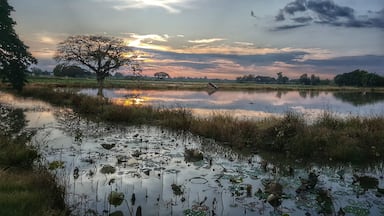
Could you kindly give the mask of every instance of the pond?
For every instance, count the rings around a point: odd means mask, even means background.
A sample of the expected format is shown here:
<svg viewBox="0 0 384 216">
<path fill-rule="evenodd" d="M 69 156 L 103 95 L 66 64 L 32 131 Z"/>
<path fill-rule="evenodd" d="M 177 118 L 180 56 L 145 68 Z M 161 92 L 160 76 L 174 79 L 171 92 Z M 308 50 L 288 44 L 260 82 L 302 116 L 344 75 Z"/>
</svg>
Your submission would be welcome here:
<svg viewBox="0 0 384 216">
<path fill-rule="evenodd" d="M 28 121 L 28 130 L 36 130 L 37 134 L 33 137 L 32 144 L 38 147 L 47 165 L 66 188 L 66 199 L 72 210 L 74 215 L 135 215 L 140 209 L 143 215 L 301 215 L 335 214 L 341 209 L 349 215 L 384 215 L 384 163 L 369 166 L 357 167 L 347 164 L 324 165 L 318 164 L 303 164 L 299 161 L 286 161 L 282 158 L 265 160 L 259 155 L 246 156 L 239 155 L 227 148 L 216 144 L 213 140 L 204 139 L 187 133 L 182 134 L 150 126 L 130 127 L 92 122 L 78 116 L 69 109 L 56 108 L 40 101 L 16 98 L 11 95 L 0 92 L 0 105 L 23 109 Z"/>
<path fill-rule="evenodd" d="M 353 115 L 363 116 L 384 115 L 384 93 L 370 92 L 335 92 L 313 91 L 217 91 L 213 93 L 202 91 L 168 90 L 164 91 L 156 90 L 137 90 L 115 89 L 104 89 L 104 96 L 113 99 L 116 103 L 128 106 L 131 105 L 149 105 L 157 107 L 173 108 L 178 107 L 189 108 L 196 116 L 207 116 L 213 113 L 226 113 L 241 118 L 261 118 L 268 117 L 272 115 L 280 115 L 289 111 L 294 111 L 305 114 L 309 118 L 314 118 L 325 111 L 329 111 L 343 117 Z M 78 92 L 83 94 L 96 96 L 98 90 L 94 89 L 83 89 Z"/>
</svg>

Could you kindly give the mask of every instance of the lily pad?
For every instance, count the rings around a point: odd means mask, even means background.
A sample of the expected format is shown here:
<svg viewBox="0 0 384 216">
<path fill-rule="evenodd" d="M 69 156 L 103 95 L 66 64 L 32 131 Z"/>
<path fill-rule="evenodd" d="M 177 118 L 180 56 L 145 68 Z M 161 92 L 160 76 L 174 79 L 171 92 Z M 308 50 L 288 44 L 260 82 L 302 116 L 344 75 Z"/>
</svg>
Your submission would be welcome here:
<svg viewBox="0 0 384 216">
<path fill-rule="evenodd" d="M 100 170 L 101 173 L 104 174 L 112 174 L 116 172 L 116 168 L 110 165 L 104 165 Z"/>
<path fill-rule="evenodd" d="M 108 198 L 109 204 L 116 206 L 114 207 L 121 205 L 124 199 L 124 194 L 119 192 L 113 191 L 109 194 Z"/>
<path fill-rule="evenodd" d="M 108 144 L 104 143 L 100 145 L 104 148 L 104 149 L 109 150 L 116 146 L 116 144 Z"/>
<path fill-rule="evenodd" d="M 185 161 L 188 162 L 197 162 L 203 160 L 203 153 L 196 149 L 185 149 L 184 156 Z"/>
<path fill-rule="evenodd" d="M 172 184 L 171 186 L 172 188 L 172 192 L 173 190 L 174 195 L 178 196 L 183 194 L 184 192 L 181 187 L 183 186 L 181 185 Z"/>
<path fill-rule="evenodd" d="M 354 214 L 356 216 L 368 216 L 369 214 L 369 209 L 364 208 L 356 206 L 346 206 L 344 209 L 345 212 L 348 213 Z"/>
<path fill-rule="evenodd" d="M 54 161 L 48 164 L 48 169 L 51 170 L 61 169 L 64 168 L 64 161 Z"/>
<path fill-rule="evenodd" d="M 207 215 L 205 211 L 196 211 L 191 209 L 187 209 L 183 211 L 184 216 L 205 216 Z"/>
</svg>

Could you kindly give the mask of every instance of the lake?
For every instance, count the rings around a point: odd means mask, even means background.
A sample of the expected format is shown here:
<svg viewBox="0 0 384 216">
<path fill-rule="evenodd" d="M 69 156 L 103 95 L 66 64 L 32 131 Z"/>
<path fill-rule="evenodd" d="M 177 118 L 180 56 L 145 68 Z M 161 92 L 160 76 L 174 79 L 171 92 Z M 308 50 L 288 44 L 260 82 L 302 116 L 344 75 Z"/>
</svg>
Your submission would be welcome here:
<svg viewBox="0 0 384 216">
<path fill-rule="evenodd" d="M 239 118 L 261 118 L 268 117 L 272 115 L 280 115 L 289 111 L 293 111 L 305 114 L 307 118 L 313 118 L 319 115 L 325 111 L 329 111 L 335 114 L 343 117 L 352 115 L 359 116 L 365 116 L 384 115 L 384 93 L 364 92 L 329 92 L 307 91 L 219 91 L 213 93 L 202 91 L 188 91 L 170 90 L 164 91 L 152 90 L 104 89 L 104 96 L 111 99 L 116 103 L 128 106 L 133 105 L 148 105 L 158 107 L 170 108 L 181 107 L 189 109 L 197 116 L 207 116 L 213 113 L 226 113 Z M 96 96 L 98 90 L 94 89 L 82 89 L 78 93 L 89 95 Z"/>
<path fill-rule="evenodd" d="M 384 163 L 362 166 L 353 166 L 349 164 L 304 164 L 300 161 L 286 161 L 282 158 L 272 157 L 267 161 L 257 154 L 245 157 L 217 144 L 212 140 L 202 138 L 186 133 L 179 133 L 147 125 L 131 127 L 93 122 L 79 116 L 70 109 L 58 108 L 37 100 L 18 98 L 0 91 L 0 105 L 23 109 L 28 121 L 27 130 L 36 130 L 31 144 L 39 148 L 45 165 L 62 164 L 58 166 L 52 166 L 52 171 L 66 188 L 66 200 L 75 215 L 135 215 L 140 206 L 143 215 L 306 215 L 317 215 L 323 212 L 334 215 L 341 208 L 349 215 L 384 215 L 384 178 Z M 261 98 L 251 93 L 224 92 L 221 98 L 217 91 L 214 96 L 219 102 L 210 106 L 225 107 L 229 110 L 234 103 L 238 108 L 241 101 L 251 107 L 250 101 L 267 101 L 264 106 L 270 106 L 274 103 L 279 106 L 288 108 L 294 105 L 299 98 L 307 102 L 300 102 L 301 107 L 328 107 L 320 102 L 316 105 L 309 104 L 311 97 L 303 98 L 292 91 L 282 95 L 283 101 L 279 103 L 275 92 L 261 92 L 266 98 Z M 184 96 L 177 92 L 167 92 L 167 97 L 161 97 L 159 92 L 145 91 L 139 95 L 144 99 L 143 103 L 150 101 L 167 101 L 171 106 L 170 98 L 176 98 L 180 102 L 194 97 L 200 109 L 208 109 L 202 104 L 210 104 L 213 95 L 206 95 L 202 92 L 190 92 Z M 330 94 L 320 93 L 315 98 L 327 102 L 329 97 L 335 99 L 328 105 L 333 107 L 334 103 L 348 107 L 348 102 L 343 102 Z M 349 107 L 369 107 L 374 110 L 381 111 L 376 106 L 378 102 Z M 119 90 L 105 91 L 109 97 L 125 93 Z M 278 113 L 275 107 L 272 111 L 265 108 L 264 113 Z M 243 98 L 233 99 L 231 95 L 242 94 Z M 274 194 L 278 194 L 279 199 L 274 200 Z M 159 99 L 148 100 L 144 97 Z M 243 110 L 252 110 L 246 106 Z"/>
</svg>

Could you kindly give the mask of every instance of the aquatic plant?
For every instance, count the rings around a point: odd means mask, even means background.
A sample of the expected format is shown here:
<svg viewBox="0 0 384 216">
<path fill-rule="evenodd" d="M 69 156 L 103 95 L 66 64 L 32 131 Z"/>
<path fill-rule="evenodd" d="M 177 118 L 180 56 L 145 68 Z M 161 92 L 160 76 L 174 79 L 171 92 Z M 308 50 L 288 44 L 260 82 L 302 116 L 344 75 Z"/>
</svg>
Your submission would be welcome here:
<svg viewBox="0 0 384 216">
<path fill-rule="evenodd" d="M 115 191 L 113 191 L 109 194 L 108 199 L 109 204 L 110 204 L 116 207 L 117 206 L 121 205 L 124 200 L 124 193 L 119 192 Z"/>
<path fill-rule="evenodd" d="M 100 173 L 105 174 L 112 174 L 116 172 L 116 168 L 110 165 L 105 165 L 100 169 Z"/>
</svg>

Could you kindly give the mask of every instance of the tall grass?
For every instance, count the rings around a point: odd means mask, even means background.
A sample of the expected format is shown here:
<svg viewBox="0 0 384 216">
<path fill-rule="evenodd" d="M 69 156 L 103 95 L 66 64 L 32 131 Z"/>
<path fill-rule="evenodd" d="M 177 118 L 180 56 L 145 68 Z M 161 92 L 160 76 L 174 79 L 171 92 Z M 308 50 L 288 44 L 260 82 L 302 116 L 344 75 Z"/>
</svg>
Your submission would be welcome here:
<svg viewBox="0 0 384 216">
<path fill-rule="evenodd" d="M 255 121 L 238 119 L 226 114 L 214 114 L 207 118 L 198 118 L 193 116 L 189 110 L 183 108 L 169 109 L 154 108 L 147 106 L 131 106 L 127 107 L 116 105 L 108 100 L 65 92 L 53 92 L 47 89 L 31 88 L 22 94 L 36 97 L 58 105 L 71 106 L 74 110 L 87 117 L 96 120 L 128 124 L 151 124 L 178 130 L 189 131 L 194 134 L 213 139 L 234 149 L 246 152 L 268 151 L 281 153 L 287 157 L 326 161 L 366 162 L 384 159 L 384 116 L 338 118 L 330 112 L 325 112 L 312 124 L 306 123 L 304 114 L 289 112 L 281 118 L 273 117 Z"/>
<path fill-rule="evenodd" d="M 64 200 L 64 189 L 57 184 L 54 176 L 43 167 L 37 165 L 39 155 L 36 149 L 28 145 L 30 134 L 21 131 L 25 123 L 25 118 L 21 110 L 12 110 L 2 107 L 0 103 L 1 112 L 0 119 L 2 122 L 17 122 L 17 124 L 0 124 L 0 215 L 20 216 L 29 215 L 33 216 L 42 215 L 68 215 Z"/>
</svg>

